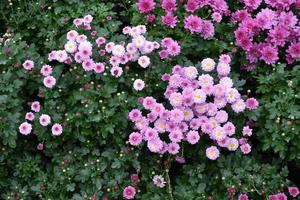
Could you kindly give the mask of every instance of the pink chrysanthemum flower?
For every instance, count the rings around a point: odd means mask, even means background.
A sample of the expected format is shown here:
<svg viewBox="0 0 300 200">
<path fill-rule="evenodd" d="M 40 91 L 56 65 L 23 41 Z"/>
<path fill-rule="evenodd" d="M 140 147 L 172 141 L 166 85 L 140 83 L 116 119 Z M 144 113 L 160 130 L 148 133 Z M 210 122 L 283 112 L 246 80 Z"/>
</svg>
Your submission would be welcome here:
<svg viewBox="0 0 300 200">
<path fill-rule="evenodd" d="M 210 58 L 205 58 L 207 59 L 202 60 L 201 64 L 201 68 L 205 71 L 207 72 L 211 72 L 213 69 L 214 71 L 215 65 L 216 64 L 214 60 Z"/>
<path fill-rule="evenodd" d="M 205 102 L 207 97 L 206 93 L 201 89 L 197 89 L 193 91 L 193 101 L 196 103 L 201 104 Z"/>
<path fill-rule="evenodd" d="M 62 63 L 65 62 L 68 57 L 68 55 L 66 51 L 64 50 L 58 50 L 56 53 L 56 59 L 57 61 Z"/>
<path fill-rule="evenodd" d="M 228 136 L 231 136 L 235 134 L 235 127 L 233 123 L 229 122 L 227 122 L 223 127 L 225 131 Z"/>
<path fill-rule="evenodd" d="M 183 138 L 183 134 L 182 132 L 178 130 L 173 130 L 175 131 L 171 131 L 169 135 L 169 139 L 173 142 L 176 143 L 181 142 L 181 141 Z"/>
<path fill-rule="evenodd" d="M 244 100 L 240 99 L 238 100 L 233 104 L 231 105 L 233 106 L 231 106 L 234 112 L 239 113 L 244 111 L 246 107 Z"/>
<path fill-rule="evenodd" d="M 295 187 L 288 187 L 288 190 L 290 195 L 295 198 L 296 197 L 299 195 L 299 188 L 294 186 Z"/>
<path fill-rule="evenodd" d="M 143 105 L 145 109 L 151 110 L 154 106 L 156 102 L 156 100 L 152 97 L 147 97 L 143 99 Z"/>
<path fill-rule="evenodd" d="M 224 62 L 219 62 L 217 66 L 217 71 L 220 76 L 228 76 L 230 74 L 231 68 L 229 64 Z"/>
<path fill-rule="evenodd" d="M 77 31 L 73 30 L 72 30 L 68 32 L 67 35 L 67 40 L 71 41 L 75 41 L 77 36 L 79 35 Z"/>
<path fill-rule="evenodd" d="M 206 155 L 209 159 L 214 160 L 216 160 L 219 156 L 219 151 L 216 146 L 212 146 L 206 149 Z"/>
<path fill-rule="evenodd" d="M 168 12 L 166 15 L 161 17 L 161 20 L 164 25 L 168 27 L 173 28 L 176 26 L 177 21 L 177 17 L 172 14 L 174 13 Z"/>
<path fill-rule="evenodd" d="M 33 101 L 35 102 L 32 102 L 31 106 L 31 110 L 35 112 L 39 112 L 40 110 L 40 103 L 37 101 Z"/>
<path fill-rule="evenodd" d="M 158 133 L 155 129 L 151 128 L 146 128 L 146 130 L 144 130 L 144 139 L 147 141 L 154 140 L 158 138 Z"/>
<path fill-rule="evenodd" d="M 104 72 L 105 68 L 105 65 L 103 63 L 99 62 L 100 63 L 94 63 L 94 68 L 92 69 L 96 72 L 94 73 L 100 73 Z"/>
<path fill-rule="evenodd" d="M 144 81 L 140 79 L 136 79 L 133 84 L 134 89 L 138 91 L 140 91 L 144 89 L 145 85 Z"/>
<path fill-rule="evenodd" d="M 244 128 L 243 126 L 243 132 L 242 130 L 243 136 L 249 136 L 249 138 L 252 134 L 252 130 L 249 126 L 245 126 Z"/>
<path fill-rule="evenodd" d="M 88 24 L 92 22 L 93 18 L 91 15 L 86 15 L 85 17 L 84 15 L 83 21 L 84 19 L 84 23 L 88 23 Z"/>
<path fill-rule="evenodd" d="M 150 58 L 147 56 L 141 56 L 138 60 L 138 64 L 143 68 L 147 68 L 150 64 Z"/>
<path fill-rule="evenodd" d="M 34 62 L 30 60 L 26 60 L 23 64 L 23 68 L 26 70 L 30 70 L 34 68 Z"/>
<path fill-rule="evenodd" d="M 163 147 L 163 142 L 158 138 L 157 138 L 153 140 L 149 140 L 147 143 L 147 146 L 150 151 L 156 153 L 160 152 L 160 151 Z"/>
<path fill-rule="evenodd" d="M 237 139 L 233 138 L 229 138 L 226 142 L 227 149 L 230 151 L 237 151 L 235 150 L 239 147 L 239 143 Z"/>
<path fill-rule="evenodd" d="M 58 136 L 62 134 L 63 130 L 62 126 L 60 124 L 56 123 L 52 126 L 51 131 L 52 129 L 52 134 L 56 136 Z"/>
<path fill-rule="evenodd" d="M 49 65 L 43 65 L 41 69 L 41 71 L 40 71 L 43 76 L 48 76 L 52 74 L 52 70 L 53 70 L 51 66 Z"/>
<path fill-rule="evenodd" d="M 268 64 L 273 64 L 279 59 L 278 54 L 278 49 L 275 47 L 269 46 L 264 47 L 261 51 L 261 59 L 267 63 Z"/>
<path fill-rule="evenodd" d="M 43 81 L 44 86 L 51 89 L 52 88 L 54 87 L 56 83 L 56 79 L 52 76 L 46 76 Z"/>
<path fill-rule="evenodd" d="M 251 151 L 251 146 L 247 143 L 242 145 L 241 144 L 240 148 L 243 154 L 249 154 Z"/>
<path fill-rule="evenodd" d="M 197 16 L 191 15 L 186 17 L 185 16 L 184 23 L 184 28 L 189 30 L 192 33 L 200 33 L 202 30 L 203 22 L 201 18 Z"/>
<path fill-rule="evenodd" d="M 189 131 L 186 135 L 186 140 L 191 144 L 195 144 L 199 141 L 200 137 L 198 132 L 196 131 Z"/>
<path fill-rule="evenodd" d="M 288 54 L 294 59 L 300 58 L 300 43 L 292 43 L 289 47 L 287 51 Z"/>
<path fill-rule="evenodd" d="M 130 120 L 134 122 L 138 120 L 142 117 L 142 115 L 141 111 L 137 109 L 132 109 L 134 110 L 131 110 L 128 116 Z"/>
<path fill-rule="evenodd" d="M 27 112 L 25 116 L 25 119 L 31 121 L 33 121 L 35 117 L 34 113 L 30 112 Z"/>
<path fill-rule="evenodd" d="M 217 140 L 215 141 L 220 141 L 224 140 L 227 136 L 225 132 L 224 128 L 220 127 L 215 127 L 217 128 L 214 128 L 211 135 L 212 139 Z"/>
<path fill-rule="evenodd" d="M 130 134 L 129 137 L 129 143 L 133 146 L 138 146 L 142 141 L 142 136 L 141 134 L 137 132 L 134 132 Z"/>
<path fill-rule="evenodd" d="M 123 69 L 121 67 L 115 66 L 113 67 L 112 67 L 110 71 L 112 76 L 117 77 L 117 78 L 121 76 L 123 72 Z"/>
<path fill-rule="evenodd" d="M 39 119 L 39 121 L 42 126 L 46 126 L 50 124 L 51 122 L 51 117 L 50 116 L 46 114 L 42 114 Z"/>
<path fill-rule="evenodd" d="M 180 147 L 177 143 L 172 143 L 168 144 L 168 152 L 173 155 L 175 155 L 179 153 Z"/>
<path fill-rule="evenodd" d="M 238 200 L 248 200 L 248 198 L 247 194 L 240 194 L 238 198 Z"/>
<path fill-rule="evenodd" d="M 212 17 L 214 21 L 219 23 L 219 21 L 220 23 L 222 19 L 222 15 L 220 13 L 216 12 L 215 11 L 212 15 Z"/>
<path fill-rule="evenodd" d="M 176 0 L 162 0 L 161 7 L 167 12 L 177 11 L 176 10 Z"/>
<path fill-rule="evenodd" d="M 286 197 L 285 193 L 278 193 L 277 195 L 276 193 L 277 200 L 287 200 L 287 195 Z"/>
<path fill-rule="evenodd" d="M 178 123 L 183 121 L 184 119 L 184 113 L 179 109 L 176 108 L 170 111 L 170 120 L 173 122 Z"/>
<path fill-rule="evenodd" d="M 246 107 L 250 110 L 257 109 L 259 105 L 259 102 L 254 98 L 251 98 L 247 99 L 245 103 L 246 103 Z"/>
<path fill-rule="evenodd" d="M 138 9 L 140 13 L 148 13 L 152 11 L 155 7 L 156 3 L 152 0 L 139 0 L 137 4 Z"/>
<path fill-rule="evenodd" d="M 136 194 L 136 189 L 132 186 L 127 186 L 123 191 L 123 197 L 126 199 L 134 199 L 134 198 Z"/>
<path fill-rule="evenodd" d="M 23 122 L 19 127 L 19 132 L 24 135 L 27 135 L 31 133 L 32 129 L 32 125 L 26 122 Z"/>
</svg>

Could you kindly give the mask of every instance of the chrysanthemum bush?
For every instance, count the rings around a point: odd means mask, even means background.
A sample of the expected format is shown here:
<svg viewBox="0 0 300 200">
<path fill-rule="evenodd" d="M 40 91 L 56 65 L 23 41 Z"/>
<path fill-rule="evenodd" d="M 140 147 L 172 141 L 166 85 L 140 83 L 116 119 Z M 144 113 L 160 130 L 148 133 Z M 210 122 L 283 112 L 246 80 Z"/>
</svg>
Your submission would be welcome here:
<svg viewBox="0 0 300 200">
<path fill-rule="evenodd" d="M 1 199 L 153 199 L 274 199 L 298 197 L 297 178 L 297 99 L 296 92 L 298 71 L 290 71 L 294 66 L 288 65 L 282 74 L 280 65 L 274 67 L 280 70 L 269 73 L 272 69 L 262 62 L 258 63 L 257 70 L 251 73 L 239 71 L 244 62 L 243 52 L 236 49 L 233 32 L 238 24 L 232 24 L 229 9 L 233 12 L 249 2 L 215 1 L 200 2 L 196 1 L 155 1 L 155 8 L 146 13 L 140 13 L 137 1 L 116 1 L 104 2 L 71 0 L 67 2 L 57 1 L 12 2 L 0 5 L 2 11 L 7 17 L 0 19 L 4 26 L 0 26 L 0 40 L 1 46 L 0 105 L 1 128 L 0 181 Z M 219 104 L 214 100 L 226 99 L 226 95 L 219 99 L 200 83 L 201 75 L 213 81 L 212 89 L 217 91 L 218 86 L 231 82 L 241 104 L 247 106 L 247 101 L 257 104 L 253 98 L 258 99 L 259 107 L 253 110 L 246 109 L 238 113 L 239 107 L 230 102 L 224 107 L 217 108 L 218 116 L 207 111 L 201 114 L 196 112 L 197 108 L 188 104 L 189 96 L 203 90 L 206 96 L 204 109 L 210 107 L 212 111 Z M 133 147 L 128 137 L 133 132 L 139 132 L 145 140 L 145 130 L 138 130 L 128 119 L 128 113 L 135 108 L 140 109 L 144 119 L 150 120 L 148 130 L 157 131 L 162 144 L 179 144 L 179 152 L 173 155 L 172 148 L 164 153 L 149 151 L 147 141 Z M 155 105 L 170 111 L 177 110 L 180 117 L 183 112 L 185 118 L 180 123 L 182 131 L 167 131 L 174 126 L 170 119 L 164 120 L 152 110 L 143 109 L 144 99 L 155 99 Z M 231 121 L 236 133 L 223 140 L 214 137 L 216 132 L 203 133 L 199 118 L 209 120 L 221 130 Z M 230 69 L 227 56 L 223 56 L 220 65 L 216 63 L 213 72 L 203 71 L 201 61 L 207 56 L 212 58 L 205 61 L 218 60 L 221 53 L 231 55 Z M 287 96 L 286 112 L 282 112 L 281 97 L 271 99 L 278 91 L 281 95 L 281 89 L 295 93 Z M 216 146 L 212 150 L 221 154 L 216 160 L 207 159 L 206 152 L 212 146 Z M 272 116 L 274 102 L 277 109 L 275 113 L 282 113 L 278 122 Z M 215 122 L 224 116 L 228 115 L 228 122 Z M 182 106 L 173 104 L 177 96 Z M 172 85 L 177 76 L 180 85 Z M 280 55 L 278 61 L 284 62 L 284 55 Z M 30 129 L 22 130 L 22 122 Z M 272 78 L 276 82 L 268 82 L 269 74 Z M 280 90 L 276 87 L 280 76 Z M 196 78 L 188 77 L 197 72 Z M 169 129 L 164 133 L 160 133 L 165 128 Z M 197 138 L 197 132 L 200 138 L 194 145 Z M 192 111 L 194 116 L 188 119 Z M 288 110 L 289 104 L 294 109 Z"/>
</svg>

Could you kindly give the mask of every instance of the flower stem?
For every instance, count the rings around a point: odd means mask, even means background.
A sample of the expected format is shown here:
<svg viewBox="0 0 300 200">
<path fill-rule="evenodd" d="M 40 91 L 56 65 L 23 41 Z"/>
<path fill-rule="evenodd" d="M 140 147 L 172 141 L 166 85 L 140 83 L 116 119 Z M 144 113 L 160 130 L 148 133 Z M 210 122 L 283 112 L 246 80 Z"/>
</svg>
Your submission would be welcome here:
<svg viewBox="0 0 300 200">
<path fill-rule="evenodd" d="M 174 198 L 172 192 L 172 188 L 170 179 L 169 174 L 170 164 L 171 166 L 170 161 L 171 163 L 171 158 L 169 155 L 167 168 L 166 170 L 166 174 L 168 189 L 169 198 L 170 200 L 174 200 Z"/>
</svg>

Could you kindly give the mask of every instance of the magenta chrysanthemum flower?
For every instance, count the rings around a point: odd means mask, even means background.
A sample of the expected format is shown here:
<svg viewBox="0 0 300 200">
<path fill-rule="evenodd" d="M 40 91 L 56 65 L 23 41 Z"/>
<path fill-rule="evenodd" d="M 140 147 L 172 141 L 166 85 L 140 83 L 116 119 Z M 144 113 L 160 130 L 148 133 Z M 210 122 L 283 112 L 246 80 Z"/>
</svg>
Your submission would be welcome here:
<svg viewBox="0 0 300 200">
<path fill-rule="evenodd" d="M 127 186 L 123 191 L 123 197 L 126 199 L 134 199 L 134 198 L 136 194 L 136 189 L 132 186 Z"/>
<path fill-rule="evenodd" d="M 62 126 L 59 124 L 57 123 L 53 125 L 51 129 L 52 130 L 52 134 L 56 136 L 58 136 L 62 134 L 63 130 Z"/>
<path fill-rule="evenodd" d="M 248 198 L 247 194 L 240 194 L 238 198 L 238 200 L 248 200 Z"/>
<path fill-rule="evenodd" d="M 278 193 L 277 195 L 276 193 L 277 200 L 287 200 L 287 195 L 286 197 L 285 193 Z"/>
<path fill-rule="evenodd" d="M 279 59 L 278 56 L 278 51 L 276 47 L 268 46 L 264 47 L 261 51 L 261 59 L 267 63 L 268 64 L 273 64 Z"/>
<path fill-rule="evenodd" d="M 156 3 L 152 0 L 139 0 L 137 4 L 138 9 L 140 13 L 148 13 L 152 11 L 155 7 Z"/>
<path fill-rule="evenodd" d="M 202 30 L 203 22 L 201 18 L 197 16 L 191 15 L 186 17 L 185 16 L 184 23 L 184 28 L 188 29 L 191 33 L 200 33 Z"/>
<path fill-rule="evenodd" d="M 27 135 L 31 133 L 32 129 L 32 125 L 26 122 L 23 122 L 19 127 L 19 132 L 24 135 Z"/>
<path fill-rule="evenodd" d="M 288 187 L 289 194 L 293 197 L 297 197 L 299 194 L 299 188 L 294 186 L 295 187 Z"/>
<path fill-rule="evenodd" d="M 259 102 L 254 98 L 250 98 L 248 99 L 247 99 L 245 103 L 247 108 L 250 110 L 257 109 L 259 105 Z"/>
<path fill-rule="evenodd" d="M 219 151 L 216 146 L 212 146 L 206 149 L 206 154 L 207 158 L 211 159 L 212 160 L 216 160 L 219 156 Z"/>
<path fill-rule="evenodd" d="M 288 54 L 294 59 L 300 58 L 300 43 L 292 43 L 289 47 L 287 51 Z"/>
<path fill-rule="evenodd" d="M 171 12 L 176 11 L 177 7 L 176 9 L 176 0 L 162 0 L 161 7 L 167 12 Z"/>
</svg>

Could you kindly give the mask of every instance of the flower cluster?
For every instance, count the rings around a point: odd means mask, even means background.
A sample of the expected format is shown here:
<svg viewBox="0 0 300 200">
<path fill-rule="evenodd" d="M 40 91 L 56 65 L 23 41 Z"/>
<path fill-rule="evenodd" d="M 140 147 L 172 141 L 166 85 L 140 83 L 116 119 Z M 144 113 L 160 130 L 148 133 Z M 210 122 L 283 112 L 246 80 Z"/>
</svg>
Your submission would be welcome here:
<svg viewBox="0 0 300 200">
<path fill-rule="evenodd" d="M 35 101 L 31 103 L 31 109 L 33 112 L 27 112 L 25 116 L 25 119 L 26 121 L 20 124 L 19 128 L 19 132 L 24 135 L 29 135 L 32 131 L 32 125 L 27 121 L 32 121 L 35 119 L 35 115 L 40 112 L 41 107 L 40 102 L 36 101 Z M 51 124 L 51 118 L 49 115 L 45 114 L 41 114 L 39 117 L 39 121 L 40 125 L 45 127 Z M 63 129 L 61 125 L 57 123 L 55 123 L 54 125 L 53 123 L 51 130 L 53 135 L 56 136 L 61 135 L 63 131 Z M 34 111 L 36 113 L 33 113 Z"/>
<path fill-rule="evenodd" d="M 48 62 L 58 61 L 60 63 L 69 64 L 81 64 L 84 71 L 88 72 L 92 71 L 98 74 L 102 73 L 110 66 L 110 72 L 112 76 L 119 77 L 122 75 L 123 71 L 122 65 L 128 64 L 130 62 L 137 62 L 141 68 L 146 68 L 151 64 L 150 57 L 146 56 L 162 46 L 163 49 L 159 52 L 160 58 L 167 58 L 177 56 L 180 52 L 180 46 L 178 42 L 169 37 L 162 40 L 162 45 L 154 40 L 154 42 L 150 41 L 145 37 L 146 29 L 145 25 L 140 25 L 133 27 L 125 26 L 122 31 L 124 35 L 130 36 L 130 42 L 127 43 L 124 41 L 117 43 L 110 41 L 106 41 L 105 37 L 97 37 L 96 29 L 89 34 L 93 36 L 90 42 L 87 34 L 81 34 L 75 30 L 69 31 L 66 35 L 66 42 L 63 50 L 53 50 L 48 55 Z M 44 77 L 43 82 L 44 86 L 51 89 L 55 86 L 57 82 L 55 77 L 51 76 L 53 70 L 52 66 L 46 64 L 41 67 L 40 73 Z M 77 27 L 83 26 L 84 30 L 91 30 L 91 23 L 93 19 L 92 15 L 87 15 L 82 18 L 78 18 L 74 19 L 73 24 Z M 23 64 L 24 70 L 32 70 L 34 67 L 34 62 L 31 60 L 26 60 Z M 145 84 L 141 81 L 134 83 L 134 88 L 137 90 L 142 90 Z M 93 57 L 93 52 L 98 52 L 98 56 Z M 107 54 L 111 54 L 108 56 L 104 56 Z"/>
<path fill-rule="evenodd" d="M 147 147 L 151 152 L 163 154 L 167 152 L 174 155 L 178 154 L 180 149 L 179 143 L 185 141 L 193 145 L 199 142 L 200 138 L 206 135 L 214 142 L 214 145 L 206 149 L 206 154 L 209 159 L 215 160 L 219 155 L 219 150 L 217 146 L 226 148 L 231 151 L 235 151 L 240 146 L 242 152 L 246 154 L 251 151 L 251 147 L 247 141 L 247 137 L 252 136 L 252 130 L 248 125 L 243 128 L 243 137 L 239 140 L 233 137 L 236 132 L 236 128 L 234 124 L 229 121 L 229 115 L 225 108 L 228 103 L 235 113 L 239 113 L 244 112 L 247 107 L 250 110 L 258 108 L 258 103 L 256 99 L 250 98 L 244 101 L 237 89 L 233 87 L 233 82 L 229 76 L 231 68 L 229 64 L 231 58 L 226 55 L 222 55 L 217 63 L 209 57 L 201 61 L 201 68 L 206 73 L 200 74 L 195 66 L 183 67 L 177 65 L 173 67 L 172 74 L 164 74 L 161 80 L 168 81 L 168 85 L 164 95 L 168 100 L 173 109 L 168 109 L 162 104 L 157 102 L 155 98 L 151 97 L 146 97 L 142 99 L 143 108 L 151 112 L 143 117 L 142 111 L 134 108 L 129 114 L 129 120 L 135 123 L 135 128 L 137 130 L 129 135 L 129 143 L 134 146 L 140 145 L 143 141 L 147 142 Z M 216 70 L 219 77 L 215 78 L 207 73 Z"/>
<path fill-rule="evenodd" d="M 238 28 L 235 32 L 236 45 L 240 47 L 246 52 L 246 56 L 250 66 L 252 66 L 259 61 L 263 61 L 267 64 L 273 64 L 279 60 L 280 53 L 284 54 L 288 63 L 293 63 L 296 59 L 300 57 L 300 27 L 298 19 L 292 8 L 294 7 L 299 9 L 299 5 L 297 6 L 294 1 L 265 1 L 266 7 L 263 7 L 259 12 L 255 10 L 262 4 L 261 0 L 252 1 L 244 0 L 245 8 L 237 11 L 232 14 L 232 20 L 238 24 Z M 251 70 L 253 67 L 249 67 Z"/>
<path fill-rule="evenodd" d="M 211 20 L 205 20 L 195 15 L 191 15 L 184 17 L 184 28 L 189 30 L 192 33 L 197 33 L 201 35 L 205 39 L 214 36 L 215 30 L 212 21 L 214 21 L 218 23 L 222 20 L 222 16 L 229 14 L 229 9 L 226 1 L 222 0 L 208 0 L 204 1 L 194 0 L 189 0 L 185 3 L 182 1 L 179 2 L 179 5 L 177 5 L 176 0 L 162 0 L 160 4 L 166 15 L 161 16 L 161 23 L 168 28 L 172 28 L 176 27 L 178 20 L 175 11 L 183 9 L 178 9 L 178 7 L 182 6 L 186 12 L 191 13 L 196 13 L 200 8 L 207 7 L 211 8 L 213 12 Z M 155 9 L 156 3 L 152 0 L 139 0 L 137 4 L 138 10 L 140 13 L 147 14 L 146 18 L 148 22 L 153 22 L 156 18 L 154 14 L 150 13 Z"/>
<path fill-rule="evenodd" d="M 159 53 L 160 58 L 163 59 L 164 59 L 176 56 L 180 53 L 180 50 L 181 48 L 177 41 L 175 41 L 171 38 L 169 37 L 165 37 L 161 42 L 161 47 L 163 48 Z"/>
</svg>

